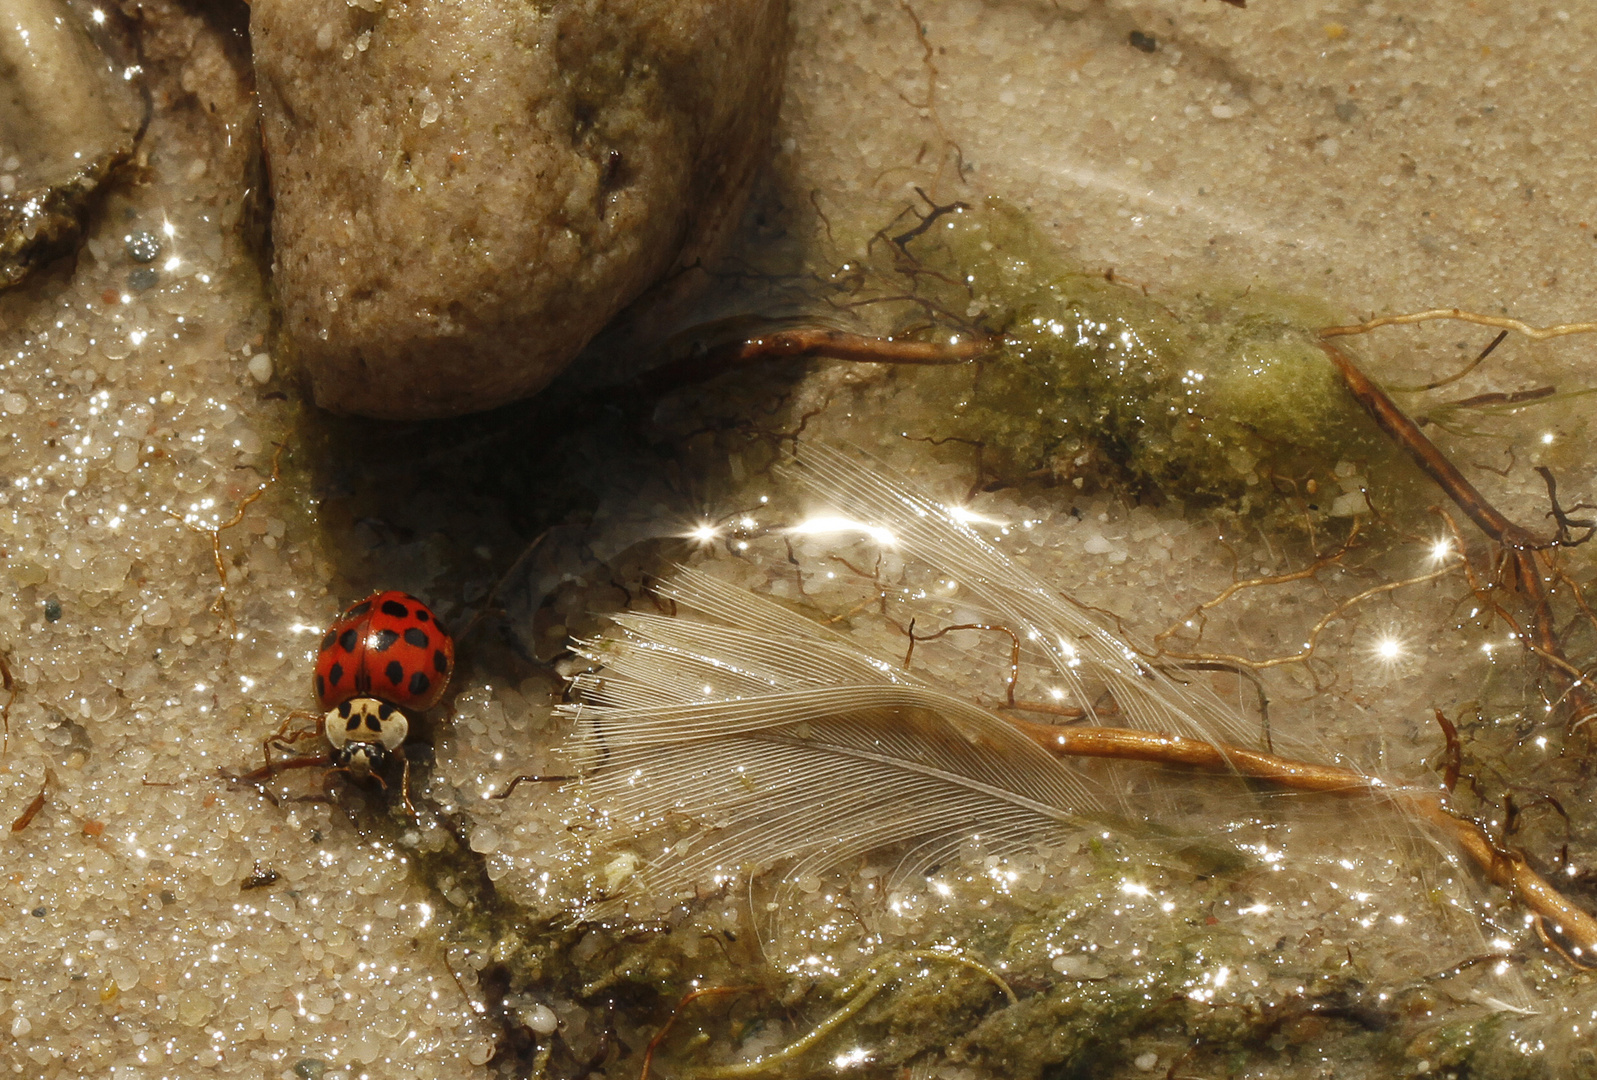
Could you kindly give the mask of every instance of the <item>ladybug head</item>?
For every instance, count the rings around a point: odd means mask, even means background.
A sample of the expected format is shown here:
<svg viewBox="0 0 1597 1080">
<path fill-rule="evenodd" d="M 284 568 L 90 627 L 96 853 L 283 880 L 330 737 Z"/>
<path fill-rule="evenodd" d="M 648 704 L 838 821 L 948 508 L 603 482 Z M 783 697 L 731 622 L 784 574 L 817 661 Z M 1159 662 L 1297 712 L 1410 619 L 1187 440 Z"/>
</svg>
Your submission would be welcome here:
<svg viewBox="0 0 1597 1080">
<path fill-rule="evenodd" d="M 326 714 L 323 729 L 332 748 L 331 759 L 334 767 L 348 769 L 351 775 L 360 778 L 382 772 L 393 755 L 404 742 L 408 734 L 408 719 L 403 712 L 392 705 L 373 698 L 355 698 L 341 703 Z"/>
<path fill-rule="evenodd" d="M 380 743 L 356 742 L 334 749 L 330 756 L 333 767 L 344 769 L 357 779 L 364 779 L 372 775 L 384 772 L 391 755 L 390 751 Z"/>
</svg>

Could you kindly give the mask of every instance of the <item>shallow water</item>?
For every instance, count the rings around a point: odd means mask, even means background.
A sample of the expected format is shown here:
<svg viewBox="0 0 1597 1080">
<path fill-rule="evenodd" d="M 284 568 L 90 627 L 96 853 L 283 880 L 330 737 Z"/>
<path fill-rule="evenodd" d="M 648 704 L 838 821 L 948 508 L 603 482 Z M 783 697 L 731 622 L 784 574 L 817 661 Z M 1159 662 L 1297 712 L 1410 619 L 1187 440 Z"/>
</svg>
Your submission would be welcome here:
<svg viewBox="0 0 1597 1080">
<path fill-rule="evenodd" d="M 917 1075 L 1158 1074 L 1304 1076 L 1357 1072 L 1580 1075 L 1592 1004 L 1588 980 L 1540 944 L 1518 907 L 1395 818 L 1310 799 L 1240 796 L 1231 782 L 1092 765 L 1094 780 L 1157 809 L 1158 832 L 1115 825 L 1000 858 L 973 844 L 919 888 L 890 889 L 892 851 L 827 874 L 667 909 L 669 930 L 562 925 L 596 881 L 620 889 L 640 859 L 566 831 L 589 814 L 578 791 L 482 799 L 519 772 L 558 772 L 566 722 L 553 715 L 572 635 L 601 633 L 610 610 L 655 607 L 649 586 L 682 559 L 838 622 L 865 649 L 897 659 L 904 641 L 875 600 L 878 581 L 934 589 L 939 575 L 857 539 L 774 533 L 817 509 L 764 471 L 778 450 L 819 439 L 868 447 L 983 519 L 982 534 L 1080 602 L 1112 611 L 1142 644 L 1234 581 L 1305 566 L 1311 541 L 1144 491 L 1097 468 L 988 492 L 970 445 L 947 442 L 947 412 L 912 373 L 855 365 L 775 368 L 644 401 L 568 379 L 546 401 L 427 429 L 329 420 L 306 411 L 288 361 L 275 355 L 250 221 L 249 113 L 223 28 L 197 24 L 193 52 L 165 57 L 141 180 L 112 194 L 80 258 L 0 297 L 3 636 L 17 690 L 0 778 L 0 819 L 17 820 L 46 784 L 44 807 L 4 844 L 0 1061 L 20 1076 L 290 1076 L 634 1075 L 674 1003 L 696 985 L 762 987 L 689 1004 L 660 1047 L 655 1070 L 776 1051 L 840 1006 L 851 979 L 891 974 L 860 1012 L 776 1073 L 911 1067 Z M 1000 195 L 1079 265 L 1144 284 L 1175 309 L 1219 289 L 1295 294 L 1335 315 L 1457 305 L 1544 322 L 1590 316 L 1582 11 L 1461 15 L 1455 4 L 1237 10 L 1221 4 L 970 4 L 917 12 L 890 4 L 802 4 L 777 156 L 742 258 L 774 278 L 712 289 L 708 313 L 810 314 L 836 292 L 792 272 L 837 270 L 904 207 Z M 1405 783 L 1435 783 L 1442 744 L 1431 710 L 1462 719 L 1472 810 L 1502 828 L 1505 790 L 1521 807 L 1512 841 L 1590 906 L 1583 735 L 1565 739 L 1555 688 L 1454 574 L 1374 597 L 1324 629 L 1312 662 L 1267 670 L 1271 725 Z M 491 611 L 462 640 L 458 697 L 416 785 L 422 825 L 392 818 L 380 793 L 344 788 L 340 804 L 289 801 L 320 790 L 307 774 L 259 790 L 214 779 L 258 762 L 260 740 L 309 699 L 310 656 L 324 623 L 346 601 L 380 586 L 424 594 L 460 632 L 503 578 Z M 1428 573 L 1439 526 L 1423 493 L 1339 571 L 1246 593 L 1208 613 L 1203 646 L 1255 658 L 1291 654 L 1325 611 L 1369 586 Z M 1573 507 L 1591 476 L 1582 397 L 1465 416 L 1481 433 L 1443 440 L 1492 499 L 1529 527 L 1545 528 L 1544 463 Z M 1585 388 L 1581 339 L 1534 345 L 1510 338 L 1476 374 L 1408 408 L 1495 391 Z M 1453 326 L 1385 330 L 1355 346 L 1378 378 L 1413 385 L 1463 366 L 1492 334 Z M 1003 698 L 1006 643 L 974 634 L 916 646 L 915 666 L 989 706 Z M 206 533 L 266 482 L 282 442 L 281 477 L 220 536 L 224 592 Z M 983 974 L 908 952 L 953 944 L 1010 984 L 1017 1007 Z M 180 91 L 184 67 L 235 73 L 201 104 Z M 1256 719 L 1252 685 L 1209 672 L 1215 691 Z M 969 621 L 958 595 L 933 595 L 938 618 Z M 1333 551 L 1349 520 L 1331 517 L 1312 544 Z M 725 525 L 711 550 L 690 538 L 705 522 Z M 1330 473 L 1355 488 L 1359 463 L 1334 461 Z M 875 306 L 828 320 L 901 318 Z M 1050 689 L 1028 664 L 1026 694 Z"/>
</svg>

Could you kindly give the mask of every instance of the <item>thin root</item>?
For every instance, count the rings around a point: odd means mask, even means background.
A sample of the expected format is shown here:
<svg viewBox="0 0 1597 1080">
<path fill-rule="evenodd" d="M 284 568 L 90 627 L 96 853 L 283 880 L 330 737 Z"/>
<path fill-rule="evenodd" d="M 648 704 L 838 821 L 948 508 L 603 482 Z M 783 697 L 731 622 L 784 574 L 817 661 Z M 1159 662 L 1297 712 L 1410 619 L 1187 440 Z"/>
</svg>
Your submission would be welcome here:
<svg viewBox="0 0 1597 1080">
<path fill-rule="evenodd" d="M 1486 315 L 1453 308 L 1449 309 L 1433 309 L 1412 313 L 1378 317 L 1363 323 L 1323 328 L 1318 333 L 1323 338 L 1362 334 L 1381 327 L 1397 325 L 1409 325 L 1438 320 L 1454 320 L 1519 333 L 1532 340 L 1539 341 L 1565 336 L 1597 332 L 1597 322 L 1580 322 L 1537 327 L 1517 319 Z"/>
<path fill-rule="evenodd" d="M 686 1006 L 700 998 L 752 992 L 759 992 L 762 988 L 752 985 L 712 987 L 691 991 L 681 998 L 666 1021 L 650 1040 L 646 1047 L 638 1080 L 649 1080 L 654 1055 Z"/>
<path fill-rule="evenodd" d="M 492 799 L 504 799 L 509 797 L 522 782 L 536 783 L 565 783 L 578 778 L 571 775 L 544 775 L 524 774 L 515 776 L 502 791 L 486 796 Z"/>
<path fill-rule="evenodd" d="M 1011 708 L 1017 707 L 1015 693 L 1019 675 L 1021 646 L 1019 637 L 1011 630 L 1005 626 L 989 624 L 961 624 L 949 626 L 935 633 L 917 637 L 914 632 L 913 618 L 907 632 L 909 643 L 902 666 L 908 670 L 916 642 L 932 641 L 954 631 L 967 630 L 978 630 L 1004 633 L 1011 639 L 1010 672 L 1006 685 L 1006 705 Z"/>
<path fill-rule="evenodd" d="M 185 517 L 170 510 L 166 511 L 167 515 L 192 532 L 209 537 L 213 563 L 219 580 L 218 594 L 209 611 L 225 618 L 231 630 L 235 625 L 227 599 L 228 580 L 226 566 L 222 551 L 221 533 L 241 523 L 249 507 L 263 496 L 267 489 L 279 480 L 280 474 L 280 461 L 287 444 L 279 442 L 274 453 L 270 475 L 255 491 L 242 498 L 237 505 L 235 514 L 227 521 L 211 528 L 202 527 L 189 521 Z"/>
</svg>

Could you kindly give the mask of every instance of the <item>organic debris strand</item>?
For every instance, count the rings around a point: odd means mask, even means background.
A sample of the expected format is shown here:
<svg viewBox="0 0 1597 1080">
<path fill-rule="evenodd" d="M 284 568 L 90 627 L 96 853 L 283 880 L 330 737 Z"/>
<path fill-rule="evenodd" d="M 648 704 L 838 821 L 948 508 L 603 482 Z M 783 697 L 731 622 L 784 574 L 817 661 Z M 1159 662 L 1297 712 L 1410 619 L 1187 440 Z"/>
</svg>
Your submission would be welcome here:
<svg viewBox="0 0 1597 1080">
<path fill-rule="evenodd" d="M 1552 921 L 1559 936 L 1572 944 L 1573 962 L 1597 958 L 1597 919 L 1577 906 L 1529 866 L 1523 855 L 1500 848 L 1480 825 L 1453 812 L 1443 792 L 1394 787 L 1381 780 L 1341 767 L 1303 762 L 1234 746 L 1200 741 L 1177 735 L 1104 727 L 1063 727 L 1008 718 L 1011 723 L 1038 744 L 1059 756 L 1082 756 L 1144 761 L 1237 773 L 1293 790 L 1373 795 L 1404 806 L 1449 836 L 1472 858 L 1494 884 L 1512 890 L 1533 913 Z"/>
</svg>

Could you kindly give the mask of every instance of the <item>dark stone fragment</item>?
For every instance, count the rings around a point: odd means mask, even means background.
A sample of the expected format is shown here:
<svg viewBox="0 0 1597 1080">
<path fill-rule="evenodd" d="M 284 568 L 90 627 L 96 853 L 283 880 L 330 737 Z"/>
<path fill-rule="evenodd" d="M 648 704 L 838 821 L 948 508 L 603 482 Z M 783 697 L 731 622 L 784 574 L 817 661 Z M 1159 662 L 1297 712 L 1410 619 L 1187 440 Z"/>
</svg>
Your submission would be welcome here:
<svg viewBox="0 0 1597 1080">
<path fill-rule="evenodd" d="M 1129 42 L 1131 46 L 1146 53 L 1153 53 L 1158 47 L 1157 39 L 1152 35 L 1146 34 L 1138 30 L 1132 30 L 1129 35 Z"/>
<path fill-rule="evenodd" d="M 159 271 L 153 267 L 140 267 L 130 271 L 127 277 L 127 286 L 130 291 L 137 292 L 142 292 L 154 287 L 159 283 L 160 277 Z"/>
<path fill-rule="evenodd" d="M 62 606 L 58 599 L 54 598 L 49 598 L 44 603 L 44 616 L 47 622 L 57 622 L 62 616 Z"/>
</svg>

